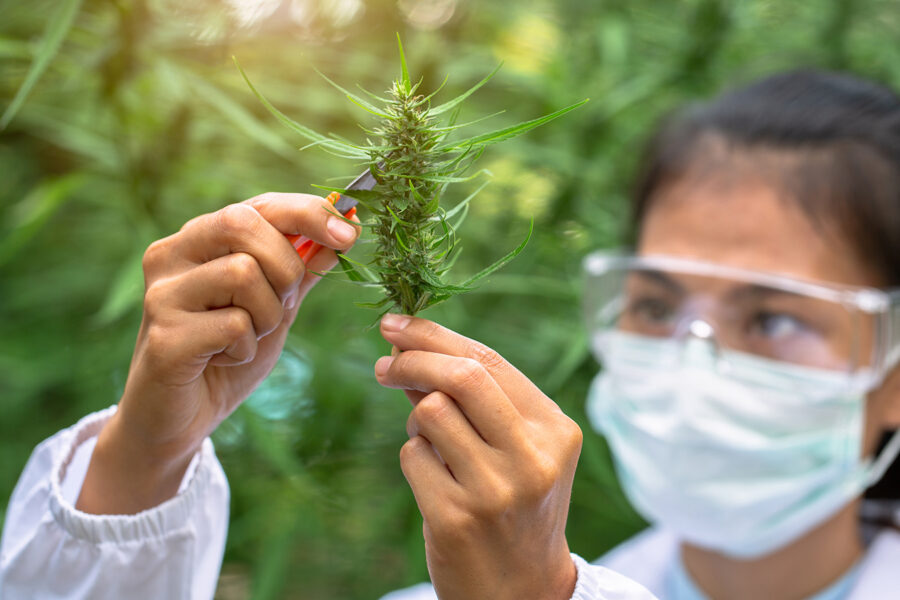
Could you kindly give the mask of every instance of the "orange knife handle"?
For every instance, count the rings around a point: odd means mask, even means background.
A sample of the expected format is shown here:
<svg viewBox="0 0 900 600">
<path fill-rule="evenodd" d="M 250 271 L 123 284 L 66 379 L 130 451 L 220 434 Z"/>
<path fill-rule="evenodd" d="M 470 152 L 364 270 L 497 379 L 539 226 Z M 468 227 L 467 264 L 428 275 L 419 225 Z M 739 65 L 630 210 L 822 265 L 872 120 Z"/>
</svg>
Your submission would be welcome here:
<svg viewBox="0 0 900 600">
<path fill-rule="evenodd" d="M 322 247 L 321 245 L 302 235 L 297 234 L 285 235 L 289 242 L 293 245 L 301 259 L 307 264 L 312 260 Z M 332 205 L 340 199 L 340 194 L 333 192 L 326 198 Z M 349 219 L 356 215 L 356 207 L 352 207 L 343 217 Z"/>
</svg>

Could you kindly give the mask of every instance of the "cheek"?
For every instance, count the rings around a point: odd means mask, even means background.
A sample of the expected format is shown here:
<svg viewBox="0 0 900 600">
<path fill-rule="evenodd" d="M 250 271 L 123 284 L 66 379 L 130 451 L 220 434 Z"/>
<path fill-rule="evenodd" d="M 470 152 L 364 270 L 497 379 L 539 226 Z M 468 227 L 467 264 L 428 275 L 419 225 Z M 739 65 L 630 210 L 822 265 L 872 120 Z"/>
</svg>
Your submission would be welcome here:
<svg viewBox="0 0 900 600">
<path fill-rule="evenodd" d="M 900 368 L 896 368 L 885 380 L 880 387 L 869 393 L 866 400 L 865 425 L 863 443 L 864 456 L 871 456 L 876 449 L 882 435 L 885 431 L 900 428 Z"/>
</svg>

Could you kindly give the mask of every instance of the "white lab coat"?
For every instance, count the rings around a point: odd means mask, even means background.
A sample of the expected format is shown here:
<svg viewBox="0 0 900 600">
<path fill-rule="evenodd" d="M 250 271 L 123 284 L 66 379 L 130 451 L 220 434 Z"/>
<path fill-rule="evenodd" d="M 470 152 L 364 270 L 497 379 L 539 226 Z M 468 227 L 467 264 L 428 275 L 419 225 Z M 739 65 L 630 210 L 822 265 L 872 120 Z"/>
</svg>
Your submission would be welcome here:
<svg viewBox="0 0 900 600">
<path fill-rule="evenodd" d="M 229 493 L 227 481 L 208 439 L 192 462 L 176 496 L 158 506 L 136 515 L 88 515 L 74 509 L 97 435 L 115 407 L 88 416 L 40 444 L 33 453 L 11 496 L 0 546 L 0 597 L 4 600 L 33 599 L 149 600 L 212 599 L 223 555 L 228 518 Z M 653 596 L 640 585 L 604 567 L 592 565 L 573 554 L 579 577 L 572 600 L 654 600 Z M 428 586 L 387 595 L 392 600 L 411 597 L 409 593 L 426 593 L 418 598 L 434 598 L 432 589 Z"/>
<path fill-rule="evenodd" d="M 679 560 L 679 541 L 670 531 L 656 527 L 651 527 L 618 546 L 598 561 L 605 566 L 640 583 L 662 600 L 666 600 L 666 579 L 675 561 Z M 869 544 L 865 555 L 858 566 L 855 581 L 846 600 L 877 600 L 900 599 L 900 532 L 892 529 L 884 529 L 878 533 Z"/>
</svg>

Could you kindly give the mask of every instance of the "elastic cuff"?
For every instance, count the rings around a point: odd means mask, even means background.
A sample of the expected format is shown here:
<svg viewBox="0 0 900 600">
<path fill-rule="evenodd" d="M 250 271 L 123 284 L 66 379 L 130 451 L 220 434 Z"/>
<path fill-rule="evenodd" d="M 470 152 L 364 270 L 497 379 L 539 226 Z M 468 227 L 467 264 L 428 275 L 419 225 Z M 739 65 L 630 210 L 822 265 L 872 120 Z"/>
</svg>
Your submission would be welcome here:
<svg viewBox="0 0 900 600">
<path fill-rule="evenodd" d="M 570 553 L 577 571 L 577 578 L 576 585 L 571 600 L 594 600 L 590 590 L 585 571 L 588 566 L 587 562 L 577 554 Z"/>
<path fill-rule="evenodd" d="M 157 506 L 133 515 L 97 515 L 78 511 L 61 493 L 61 482 L 65 479 L 67 469 L 78 447 L 87 440 L 97 435 L 116 410 L 116 405 L 102 411 L 86 416 L 67 431 L 59 453 L 55 458 L 50 478 L 51 493 L 49 499 L 51 513 L 59 525 L 74 537 L 94 543 L 125 543 L 165 537 L 184 528 L 188 523 L 196 501 L 210 484 L 210 466 L 215 462 L 212 441 L 207 437 L 192 462 L 193 472 L 189 469 L 190 478 L 175 496 Z"/>
</svg>

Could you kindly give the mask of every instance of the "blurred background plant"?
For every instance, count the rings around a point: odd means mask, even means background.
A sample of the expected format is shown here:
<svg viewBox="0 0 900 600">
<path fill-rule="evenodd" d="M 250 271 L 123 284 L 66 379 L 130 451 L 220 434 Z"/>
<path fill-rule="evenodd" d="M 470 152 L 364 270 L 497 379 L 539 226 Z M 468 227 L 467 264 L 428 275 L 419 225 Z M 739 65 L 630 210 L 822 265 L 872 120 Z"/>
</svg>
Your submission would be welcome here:
<svg viewBox="0 0 900 600">
<path fill-rule="evenodd" d="M 493 130 L 590 96 L 594 101 L 566 118 L 486 153 L 482 164 L 493 173 L 493 183 L 479 196 L 461 233 L 465 249 L 456 268 L 471 274 L 522 238 L 534 216 L 535 233 L 526 251 L 476 292 L 424 313 L 494 347 L 530 376 L 589 432 L 582 403 L 596 367 L 586 348 L 578 303 L 579 260 L 590 249 L 624 242 L 628 186 L 642 142 L 664 111 L 725 86 L 797 64 L 849 69 L 900 87 L 900 12 L 894 0 L 815 0 L 787 3 L 758 0 L 615 1 L 331 0 L 31 0 L 0 0 L 0 392 L 0 507 L 4 505 L 29 454 L 39 441 L 91 411 L 115 403 L 122 388 L 139 320 L 142 285 L 140 258 L 148 242 L 176 231 L 188 218 L 268 190 L 314 192 L 309 184 L 354 175 L 359 166 L 313 149 L 298 153 L 304 141 L 290 136 L 257 104 L 229 59 L 234 54 L 268 97 L 287 114 L 305 123 L 355 139 L 360 116 L 313 71 L 315 66 L 342 85 L 384 90 L 395 73 L 395 31 L 406 41 L 411 70 L 432 90 L 449 74 L 447 98 L 469 87 L 499 60 L 505 64 L 492 83 L 471 98 L 461 117 L 507 112 L 478 126 Z M 219 597 L 367 599 L 426 578 L 419 514 L 397 464 L 409 404 L 373 383 L 372 363 L 389 349 L 375 331 L 366 331 L 373 314 L 356 306 L 359 288 L 326 280 L 306 302 L 281 362 L 266 383 L 214 436 L 232 487 L 232 513 Z M 588 433 L 575 482 L 569 532 L 572 550 L 593 558 L 644 525 L 620 495 L 602 439 Z"/>
</svg>

